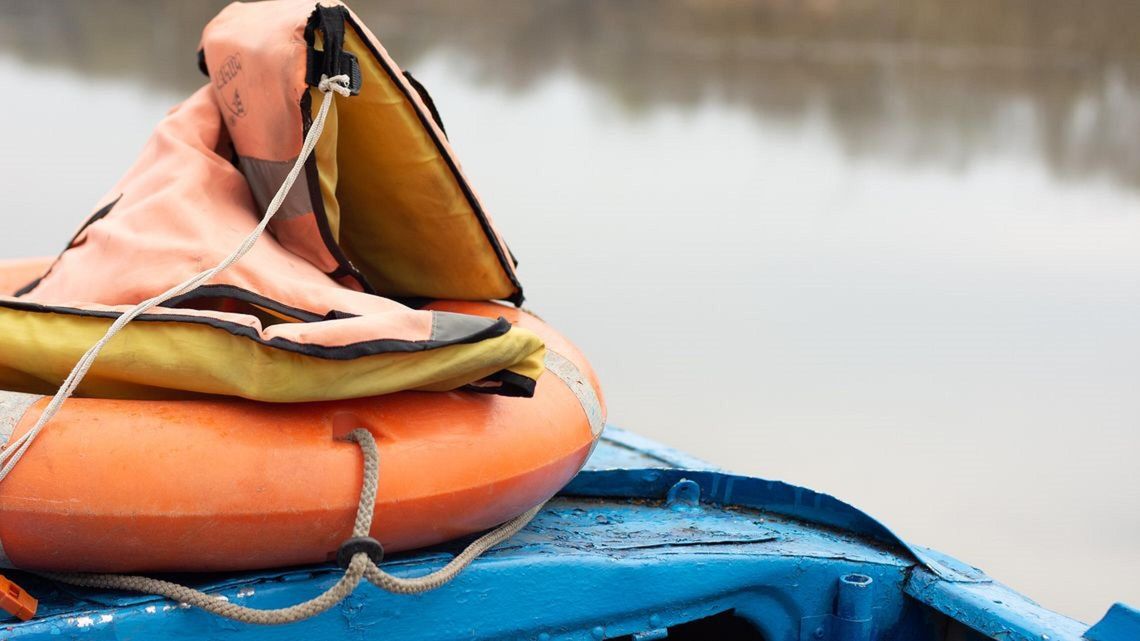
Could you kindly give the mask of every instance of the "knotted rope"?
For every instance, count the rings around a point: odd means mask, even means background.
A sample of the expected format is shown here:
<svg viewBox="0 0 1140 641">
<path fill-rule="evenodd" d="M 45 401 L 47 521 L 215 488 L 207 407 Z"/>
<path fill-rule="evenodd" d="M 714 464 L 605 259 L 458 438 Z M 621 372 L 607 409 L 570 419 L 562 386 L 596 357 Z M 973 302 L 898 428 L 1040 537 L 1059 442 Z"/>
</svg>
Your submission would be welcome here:
<svg viewBox="0 0 1140 641">
<path fill-rule="evenodd" d="M 239 622 L 259 624 L 283 624 L 307 619 L 331 608 L 351 594 L 363 578 L 385 590 L 400 594 L 414 594 L 434 589 L 451 581 L 479 555 L 523 529 L 541 509 L 539 505 L 482 536 L 442 568 L 425 576 L 404 578 L 385 573 L 365 552 L 355 553 L 340 579 L 325 592 L 307 601 L 285 608 L 266 610 L 250 608 L 219 599 L 207 593 L 175 583 L 141 576 L 79 573 L 44 573 L 45 577 L 64 583 L 89 588 L 125 590 L 163 596 Z M 200 272 L 160 294 L 141 302 L 119 316 L 102 337 L 77 362 L 31 429 L 8 445 L 0 455 L 0 483 L 11 472 L 35 439 L 80 384 L 103 348 L 130 322 L 153 307 L 195 288 L 231 266 L 251 250 L 283 203 L 321 136 L 335 94 L 350 96 L 350 79 L 346 74 L 330 77 L 322 76 L 318 88 L 324 95 L 318 113 L 304 139 L 300 153 L 259 223 L 233 252 L 214 267 Z M 353 531 L 353 537 L 368 537 L 373 518 L 379 468 L 378 451 L 373 437 L 366 429 L 356 429 L 347 437 L 359 445 L 364 458 L 364 478 Z"/>
</svg>

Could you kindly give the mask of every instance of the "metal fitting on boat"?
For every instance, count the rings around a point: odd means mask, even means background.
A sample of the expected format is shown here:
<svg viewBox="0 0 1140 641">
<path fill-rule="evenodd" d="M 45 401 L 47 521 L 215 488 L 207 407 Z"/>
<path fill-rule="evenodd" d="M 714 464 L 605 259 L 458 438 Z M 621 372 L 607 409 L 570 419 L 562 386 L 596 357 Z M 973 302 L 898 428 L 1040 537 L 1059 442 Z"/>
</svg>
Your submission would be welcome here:
<svg viewBox="0 0 1140 641">
<path fill-rule="evenodd" d="M 666 505 L 671 509 L 677 511 L 686 511 L 699 509 L 701 491 L 700 487 L 695 481 L 688 479 L 681 479 L 672 486 L 667 493 L 666 500 Z"/>
<path fill-rule="evenodd" d="M 838 581 L 838 590 L 833 628 L 835 641 L 869 641 L 872 637 L 873 580 L 870 576 L 854 573 L 841 576 Z"/>
</svg>

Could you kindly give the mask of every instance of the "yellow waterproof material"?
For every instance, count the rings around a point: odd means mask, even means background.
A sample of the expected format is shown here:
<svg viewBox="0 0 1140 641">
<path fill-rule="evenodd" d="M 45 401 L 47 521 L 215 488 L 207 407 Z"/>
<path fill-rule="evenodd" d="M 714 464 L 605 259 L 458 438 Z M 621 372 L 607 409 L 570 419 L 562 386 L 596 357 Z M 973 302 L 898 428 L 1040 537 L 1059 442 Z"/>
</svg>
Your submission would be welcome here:
<svg viewBox="0 0 1140 641">
<path fill-rule="evenodd" d="M 409 390 L 438 391 L 460 389 L 529 397 L 543 368 L 544 345 L 537 336 L 504 320 L 406 307 L 415 298 L 521 298 L 505 246 L 472 198 L 434 124 L 417 116 L 424 103 L 379 69 L 396 69 L 345 9 L 291 0 L 230 6 L 207 29 L 203 41 L 211 81 L 163 119 L 131 170 L 109 193 L 46 273 L 12 297 L 0 297 L 0 388 L 43 393 L 52 391 L 84 352 L 124 310 L 223 260 L 253 229 L 298 154 L 317 96 L 308 84 L 331 51 L 345 53 L 356 96 L 338 96 L 315 153 L 269 229 L 245 257 L 207 283 L 143 314 L 105 348 L 78 390 L 81 395 L 126 398 L 175 398 L 206 393 L 280 402 L 342 399 Z M 362 46 L 377 57 L 367 64 L 346 51 Z"/>
<path fill-rule="evenodd" d="M 82 395 L 109 398 L 155 399 L 189 397 L 202 394 L 235 395 L 268 402 L 297 402 L 374 396 L 403 390 L 448 391 L 494 375 L 508 362 L 509 374 L 535 381 L 542 370 L 541 349 L 535 354 L 535 341 L 529 332 L 514 330 L 471 344 L 452 344 L 425 351 L 362 353 L 346 360 L 304 351 L 283 349 L 272 340 L 258 340 L 233 329 L 249 326 L 236 315 L 210 314 L 210 323 L 196 322 L 202 317 L 189 310 L 173 310 L 160 314 L 148 314 L 128 325 L 101 353 L 81 385 Z M 46 394 L 54 390 L 86 349 L 100 338 L 117 315 L 115 310 L 70 310 L 0 305 L 0 331 L 7 337 L 0 355 L 0 389 Z"/>
<path fill-rule="evenodd" d="M 338 138 L 339 177 L 337 195 L 341 212 L 341 226 L 344 250 L 377 290 L 394 295 L 445 298 L 512 298 L 515 290 L 510 280 L 511 266 L 504 246 L 497 235 L 483 228 L 473 210 L 474 196 L 463 193 L 462 183 L 454 179 L 445 155 L 436 151 L 430 127 L 420 127 L 420 115 L 382 65 L 383 58 L 374 55 L 366 32 L 346 29 L 344 48 L 360 61 L 362 80 L 359 96 L 338 106 L 339 127 L 350 134 Z"/>
</svg>

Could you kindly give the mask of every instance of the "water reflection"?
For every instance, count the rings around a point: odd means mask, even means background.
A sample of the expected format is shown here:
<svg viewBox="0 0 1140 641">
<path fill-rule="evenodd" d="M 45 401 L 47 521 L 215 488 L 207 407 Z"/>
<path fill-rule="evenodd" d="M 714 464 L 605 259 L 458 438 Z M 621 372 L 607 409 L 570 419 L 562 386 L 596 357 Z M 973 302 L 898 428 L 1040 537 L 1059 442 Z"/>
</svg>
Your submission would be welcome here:
<svg viewBox="0 0 1140 641">
<path fill-rule="evenodd" d="M 1140 117 L 1132 107 L 1140 96 L 1140 44 L 1129 26 L 1140 22 L 1140 5 L 1129 0 L 1103 0 L 1090 4 L 1053 0 L 1029 3 L 974 0 L 947 5 L 936 1 L 900 3 L 889 0 L 788 2 L 750 2 L 739 0 L 630 2 L 559 0 L 549 2 L 373 0 L 354 3 L 354 7 L 405 65 L 413 68 L 428 53 L 453 55 L 474 80 L 511 92 L 527 91 L 560 69 L 611 94 L 634 119 L 662 104 L 692 108 L 709 101 L 739 106 L 766 120 L 797 122 L 810 113 L 823 113 L 848 155 L 963 168 L 976 156 L 1014 149 L 1028 157 L 1040 158 L 1057 177 L 1071 180 L 1102 174 L 1133 187 L 1140 183 Z M 11 0 L 0 4 L 0 51 L 16 54 L 29 64 L 62 66 L 92 77 L 128 78 L 181 95 L 202 83 L 191 58 L 202 26 L 224 2 L 117 0 L 32 3 Z"/>
<path fill-rule="evenodd" d="M 1140 434 L 1136 381 L 1140 381 L 1140 190 L 1140 43 L 1129 30 L 1140 21 L 1140 4 L 1131 0 L 1014 2 L 654 0 L 446 1 L 378 0 L 353 4 L 399 60 L 431 88 L 464 163 L 520 258 L 532 305 L 582 345 L 603 376 L 614 420 L 736 469 L 808 485 L 848 498 L 891 523 L 902 535 L 968 559 L 1052 607 L 1092 620 L 1116 597 L 1140 603 L 1132 568 L 1140 561 Z M 0 81 L 17 88 L 31 68 L 42 71 L 40 98 L 0 106 L 9 128 L 0 158 L 0 191 L 12 216 L 0 217 L 0 256 L 55 252 L 102 193 L 121 175 L 164 110 L 202 83 L 193 58 L 201 27 L 222 3 L 128 0 L 38 2 L 0 0 Z"/>
</svg>

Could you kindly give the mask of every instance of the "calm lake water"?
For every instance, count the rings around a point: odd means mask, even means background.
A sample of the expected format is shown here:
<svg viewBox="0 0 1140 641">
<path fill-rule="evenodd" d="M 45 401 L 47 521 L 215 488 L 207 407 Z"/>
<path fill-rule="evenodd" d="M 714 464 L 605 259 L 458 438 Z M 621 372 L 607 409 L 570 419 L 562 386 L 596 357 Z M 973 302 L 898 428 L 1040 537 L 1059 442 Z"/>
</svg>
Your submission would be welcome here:
<svg viewBox="0 0 1140 641">
<path fill-rule="evenodd" d="M 1140 604 L 1140 151 L 1140 3 L 1121 1 L 808 2 L 548 0 L 534 3 L 385 0 L 355 4 L 395 57 L 429 87 L 463 162 L 517 255 L 533 308 L 583 346 L 603 377 L 613 421 L 735 470 L 801 484 L 840 496 L 888 522 L 903 536 L 963 558 L 1053 608 L 1091 622 L 1116 599 Z M 201 83 L 193 56 L 201 27 L 220 5 L 207 2 L 0 2 L 0 83 L 9 88 L 0 153 L 0 255 L 54 254 L 128 165 L 164 112 Z"/>
</svg>

